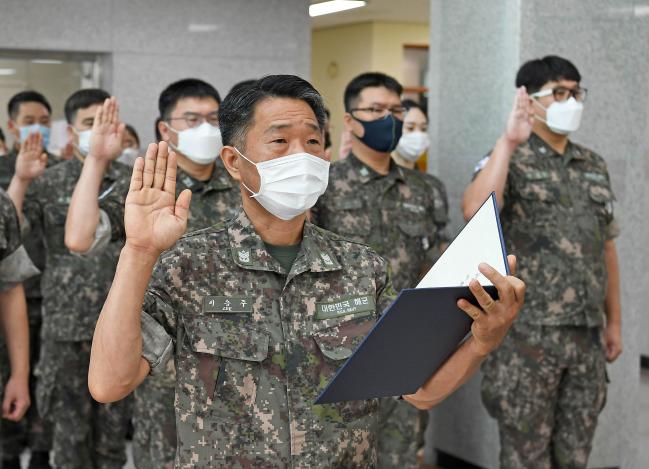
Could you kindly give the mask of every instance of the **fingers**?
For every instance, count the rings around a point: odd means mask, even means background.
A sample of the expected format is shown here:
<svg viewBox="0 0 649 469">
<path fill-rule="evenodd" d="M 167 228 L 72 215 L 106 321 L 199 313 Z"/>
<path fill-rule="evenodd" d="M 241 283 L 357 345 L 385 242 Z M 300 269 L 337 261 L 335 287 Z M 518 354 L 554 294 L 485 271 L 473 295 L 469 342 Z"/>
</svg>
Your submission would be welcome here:
<svg viewBox="0 0 649 469">
<path fill-rule="evenodd" d="M 143 183 L 143 173 L 145 162 L 144 158 L 138 157 L 135 162 L 134 165 L 130 183 L 129 191 L 138 191 L 142 189 Z"/>
<path fill-rule="evenodd" d="M 472 280 L 469 285 L 469 288 L 486 314 L 492 313 L 495 311 L 496 303 L 491 297 L 484 289 L 477 280 Z"/>
<path fill-rule="evenodd" d="M 463 299 L 459 299 L 456 305 L 475 321 L 481 321 L 484 313 L 481 309 L 475 306 L 468 301 Z"/>
<path fill-rule="evenodd" d="M 515 276 L 514 275 L 516 274 L 517 266 L 517 260 L 516 256 L 512 255 L 508 255 L 507 257 L 507 261 L 509 266 L 509 275 Z"/>
<path fill-rule="evenodd" d="M 515 302 L 514 290 L 510 282 L 492 267 L 482 262 L 479 266 L 479 270 L 485 277 L 491 281 L 498 291 L 500 301 L 506 304 L 510 304 Z M 479 286 L 478 282 L 475 283 Z M 485 290 L 480 287 L 480 289 Z"/>
<path fill-rule="evenodd" d="M 168 157 L 167 164 L 166 174 L 164 180 L 164 185 L 163 190 L 171 194 L 175 197 L 176 184 L 177 170 L 177 155 L 174 151 L 170 152 Z"/>
<path fill-rule="evenodd" d="M 165 184 L 167 168 L 168 148 L 166 142 L 161 142 L 158 146 L 157 157 L 155 163 L 155 168 L 153 186 L 151 187 L 162 190 Z"/>
<path fill-rule="evenodd" d="M 158 149 L 158 145 L 151 143 L 148 147 L 145 156 L 143 172 L 143 177 L 142 188 L 151 188 L 154 178 L 154 173 L 156 164 L 156 160 Z"/>
<path fill-rule="evenodd" d="M 115 97 L 111 97 L 112 107 L 111 123 L 118 123 L 119 121 L 119 105 Z"/>
<path fill-rule="evenodd" d="M 175 206 L 174 214 L 178 218 L 185 223 L 188 218 L 189 210 L 192 194 L 191 190 L 185 188 L 178 197 Z"/>
</svg>

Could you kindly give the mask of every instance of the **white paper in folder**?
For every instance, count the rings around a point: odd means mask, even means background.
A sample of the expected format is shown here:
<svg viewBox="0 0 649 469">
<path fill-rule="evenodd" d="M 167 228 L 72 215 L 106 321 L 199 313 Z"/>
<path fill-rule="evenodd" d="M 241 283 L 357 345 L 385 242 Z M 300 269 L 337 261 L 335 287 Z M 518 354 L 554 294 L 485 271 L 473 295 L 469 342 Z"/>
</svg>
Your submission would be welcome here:
<svg viewBox="0 0 649 469">
<path fill-rule="evenodd" d="M 465 226 L 434 265 L 415 288 L 454 287 L 468 285 L 471 279 L 476 278 L 483 286 L 489 286 L 493 284 L 478 271 L 478 265 L 482 262 L 489 264 L 503 275 L 508 275 L 509 271 L 504 254 L 505 250 L 499 219 L 495 193 L 491 195 Z"/>
</svg>

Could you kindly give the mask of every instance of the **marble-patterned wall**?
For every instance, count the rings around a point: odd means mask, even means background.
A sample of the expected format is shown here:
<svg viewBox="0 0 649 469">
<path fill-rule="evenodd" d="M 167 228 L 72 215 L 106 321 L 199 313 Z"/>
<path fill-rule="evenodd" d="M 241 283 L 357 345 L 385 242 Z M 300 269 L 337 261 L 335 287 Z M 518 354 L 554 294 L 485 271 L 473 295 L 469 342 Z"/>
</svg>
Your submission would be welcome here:
<svg viewBox="0 0 649 469">
<path fill-rule="evenodd" d="M 153 140 L 153 122 L 157 115 L 157 97 L 166 85 L 180 78 L 197 77 L 214 84 L 223 96 L 235 82 L 272 73 L 292 73 L 308 78 L 310 66 L 310 20 L 308 16 L 308 2 L 301 0 L 113 0 L 109 1 L 65 0 L 3 0 L 0 10 L 0 49 L 46 51 L 93 52 L 106 54 L 102 72 L 102 85 L 120 99 L 123 118 L 135 126 L 145 142 Z"/>
<path fill-rule="evenodd" d="M 647 467 L 649 461 L 639 462 L 636 457 L 637 400 L 639 389 L 639 353 L 649 353 L 649 317 L 646 313 L 649 288 L 649 248 L 647 234 L 649 227 L 649 87 L 649 5 L 630 0 L 457 0 L 453 2 L 431 0 L 431 100 L 429 109 L 434 144 L 431 152 L 432 166 L 447 184 L 455 228 L 461 225 L 459 206 L 462 193 L 471 176 L 473 164 L 488 150 L 502 130 L 513 97 L 515 72 L 523 61 L 544 55 L 557 54 L 570 58 L 581 71 L 584 85 L 590 92 L 581 129 L 572 138 L 599 152 L 607 160 L 617 198 L 616 213 L 624 232 L 617 242 L 621 265 L 623 290 L 624 354 L 609 370 L 611 381 L 608 404 L 601 417 L 590 462 L 590 467 Z M 498 438 L 496 426 L 480 406 L 479 387 L 480 377 L 476 377 L 454 396 L 434 411 L 433 438 L 437 447 L 484 467 L 497 467 Z"/>
</svg>

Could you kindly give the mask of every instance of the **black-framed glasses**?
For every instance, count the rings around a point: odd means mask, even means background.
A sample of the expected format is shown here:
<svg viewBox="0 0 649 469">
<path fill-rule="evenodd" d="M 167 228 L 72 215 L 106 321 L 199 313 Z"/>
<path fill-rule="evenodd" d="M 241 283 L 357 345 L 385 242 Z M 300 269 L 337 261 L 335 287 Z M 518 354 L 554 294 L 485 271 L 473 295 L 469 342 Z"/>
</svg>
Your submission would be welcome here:
<svg viewBox="0 0 649 469">
<path fill-rule="evenodd" d="M 531 97 L 538 98 L 553 95 L 555 101 L 560 102 L 566 101 L 572 96 L 577 102 L 583 102 L 586 100 L 588 89 L 580 87 L 573 88 L 569 88 L 561 86 L 558 86 L 553 88 L 544 89 L 532 94 Z"/>
<path fill-rule="evenodd" d="M 371 106 L 371 107 L 358 108 L 354 108 L 350 110 L 351 113 L 358 112 L 363 112 L 371 116 L 373 120 L 376 120 L 386 116 L 390 113 L 397 119 L 403 120 L 406 112 L 406 108 L 402 106 L 397 106 L 388 108 L 386 107 Z"/>
<path fill-rule="evenodd" d="M 219 125 L 218 112 L 214 112 L 207 114 L 203 114 L 190 112 L 186 112 L 180 117 L 170 118 L 166 120 L 170 121 L 179 120 L 184 120 L 186 123 L 188 128 L 192 128 L 197 127 L 204 122 L 216 127 Z"/>
</svg>

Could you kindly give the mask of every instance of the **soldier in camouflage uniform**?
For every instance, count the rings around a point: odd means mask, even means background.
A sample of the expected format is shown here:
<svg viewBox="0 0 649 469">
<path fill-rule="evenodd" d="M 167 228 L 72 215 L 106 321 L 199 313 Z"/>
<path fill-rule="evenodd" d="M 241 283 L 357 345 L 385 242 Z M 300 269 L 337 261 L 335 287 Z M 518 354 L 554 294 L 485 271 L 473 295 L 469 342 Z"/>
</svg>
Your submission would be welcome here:
<svg viewBox="0 0 649 469">
<path fill-rule="evenodd" d="M 442 183 L 432 176 L 399 166 L 392 159 L 390 154 L 396 147 L 401 135 L 405 110 L 400 101 L 401 85 L 392 78 L 378 73 L 367 73 L 352 79 L 345 92 L 345 126 L 354 136 L 351 153 L 347 158 L 332 165 L 330 175 L 331 185 L 312 210 L 313 223 L 351 239 L 368 244 L 388 260 L 394 286 L 398 291 L 404 288 L 414 288 L 439 255 L 441 243 L 447 242 L 446 225 L 448 220 L 446 195 Z M 415 467 L 419 425 L 418 411 L 407 403 L 384 398 L 381 402 L 381 421 L 379 443 L 378 467 Z"/>
<path fill-rule="evenodd" d="M 191 192 L 183 191 L 175 201 L 176 155 L 167 153 L 167 143 L 150 144 L 144 161 L 136 161 L 125 211 L 126 244 L 121 254 L 115 278 L 95 332 L 88 385 L 96 399 L 109 402 L 130 393 L 149 373 L 167 373 L 166 363 L 172 355 L 176 364 L 176 406 L 178 443 L 176 468 L 240 467 L 372 467 L 376 464 L 377 399 L 329 405 L 312 405 L 315 398 L 393 298 L 387 263 L 370 248 L 306 223 L 306 212 L 326 187 L 328 165 L 323 159 L 324 108 L 320 95 L 305 81 L 295 76 L 269 76 L 226 97 L 219 112 L 224 145 L 220 155 L 228 172 L 240 183 L 244 209 L 231 221 L 187 235 L 173 246 L 186 228 Z M 523 300 L 524 286 L 518 279 L 501 277 L 492 269 L 482 268 L 499 287 L 501 299 L 495 303 L 475 281 L 471 287 L 489 313 L 460 300 L 459 305 L 475 319 L 474 334 L 417 393 L 403 399 L 423 409 L 444 398 L 473 373 L 483 358 L 503 338 Z M 280 163 L 282 172 L 266 173 L 266 169 Z M 286 198 L 281 187 L 295 190 Z"/>
<path fill-rule="evenodd" d="M 33 404 L 29 409 L 24 419 L 17 423 L 7 423 L 0 434 L 3 450 L 4 468 L 18 468 L 20 463 L 19 458 L 25 446 L 29 447 L 31 454 L 29 469 L 49 468 L 49 452 L 51 448 L 51 424 L 42 420 L 39 415 L 35 396 L 36 378 L 33 374 L 39 356 L 42 319 L 41 311 L 42 299 L 40 288 L 40 274 L 26 281 L 24 287 L 27 300 L 30 336 L 30 390 Z M 14 145 L 8 153 L 0 158 L 0 187 L 7 189 L 15 171 L 15 165 L 21 142 L 25 140 L 30 132 L 37 132 L 42 134 L 44 150 L 48 146 L 51 118 L 51 106 L 43 95 L 34 91 L 24 91 L 15 95 L 9 100 L 7 108 L 9 119 L 8 131 L 14 136 Z M 24 246 L 35 265 L 42 270 L 44 266 L 45 257 L 41 227 L 35 227 L 24 241 Z M 48 153 L 47 166 L 53 166 L 61 161 L 57 156 Z"/>
<path fill-rule="evenodd" d="M 175 456 L 176 434 L 174 402 L 175 388 L 175 370 L 170 360 L 166 373 L 151 376 L 135 391 L 133 452 L 135 464 L 138 469 L 171 467 Z M 218 158 L 220 139 L 217 145 L 204 147 L 209 149 L 211 157 L 200 164 L 194 161 L 200 154 L 178 154 L 177 194 L 186 189 L 192 190 L 193 198 L 187 229 L 192 231 L 208 227 L 233 216 L 240 206 L 240 192 Z M 167 126 L 171 124 L 180 131 L 199 126 L 204 122 L 218 124 L 219 93 L 210 84 L 194 79 L 186 79 L 171 84 L 161 94 L 159 102 L 162 119 L 158 124 L 158 129 L 165 140 L 178 147 L 178 139 L 175 133 L 168 130 Z M 94 229 L 86 223 L 88 219 L 98 218 L 99 206 L 97 202 L 98 187 L 94 186 L 94 192 L 83 191 L 85 178 L 97 180 L 104 166 L 87 162 L 71 205 L 68 234 L 74 236 L 77 232 L 85 240 L 75 250 L 81 253 L 92 244 Z M 102 151 L 102 140 L 94 137 L 90 156 L 95 160 L 105 155 L 108 160 L 115 155 L 109 151 Z M 116 117 L 112 109 L 116 104 L 107 101 L 103 115 Z M 100 119 L 96 119 L 93 132 L 98 133 Z M 87 205 L 92 205 L 93 214 L 85 212 Z M 200 138 L 193 143 L 200 147 Z M 109 119 L 105 125 L 116 124 Z"/>
<path fill-rule="evenodd" d="M 464 195 L 465 218 L 470 216 L 489 192 L 495 190 L 500 202 L 502 226 L 508 250 L 520 255 L 520 274 L 529 286 L 526 308 L 501 349 L 484 364 L 483 401 L 489 413 L 498 420 L 501 443 L 500 463 L 503 468 L 585 468 L 599 414 L 605 403 L 607 378 L 605 361 L 614 361 L 621 352 L 619 278 L 614 239 L 620 232 L 611 207 L 614 199 L 605 162 L 599 155 L 569 140 L 568 133 L 578 128 L 585 92 L 579 85 L 581 77 L 574 65 L 562 58 L 550 56 L 524 64 L 517 77 L 518 94 L 506 130 L 491 154 L 478 165 L 476 177 Z"/>
<path fill-rule="evenodd" d="M 3 407 L 0 429 L 8 423 L 20 421 L 30 405 L 29 378 L 29 338 L 26 300 L 21 282 L 38 273 L 21 244 L 21 236 L 19 223 L 13 203 L 4 191 L 0 188 L 0 332 L 0 347 L 6 348 L 7 360 L 0 360 L 0 367 L 3 377 L 0 381 L 0 399 Z M 4 453 L 0 446 L 0 457 Z"/>
<path fill-rule="evenodd" d="M 82 169 L 83 159 L 88 153 L 90 132 L 96 109 L 108 95 L 104 90 L 79 90 L 67 99 L 65 109 L 70 133 L 75 142 L 75 157 L 48 169 L 39 177 L 45 165 L 45 155 L 40 155 L 40 141 L 23 143 L 9 191 L 19 212 L 23 214 L 26 227 L 40 226 L 43 230 L 46 258 L 41 284 L 43 296 L 42 352 L 36 371 L 38 376 L 37 397 L 40 412 L 54 423 L 53 442 L 54 461 L 57 468 L 121 468 L 126 460 L 124 440 L 130 409 L 129 400 L 109 405 L 101 405 L 93 401 L 86 386 L 91 336 L 103 301 L 109 288 L 123 237 L 118 220 L 124 200 L 120 184 L 127 184 L 128 168 L 118 164 L 113 165 L 100 182 L 101 188 L 99 199 L 104 219 L 114 221 L 108 224 L 111 228 L 111 241 L 91 259 L 72 254 L 65 245 L 65 223 L 69 203 Z"/>
</svg>

